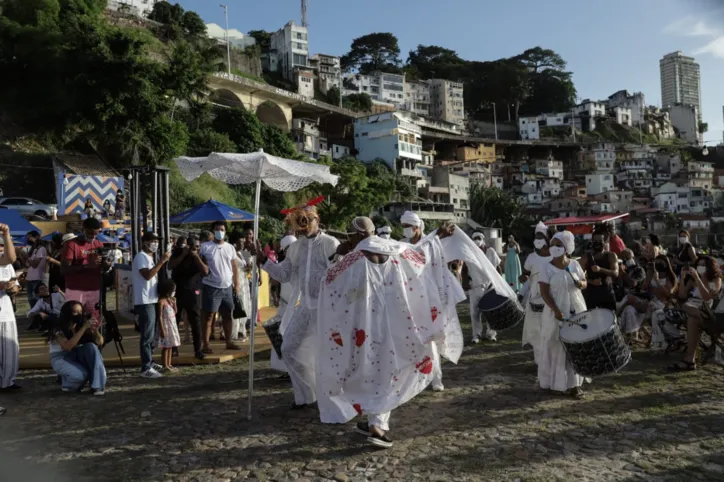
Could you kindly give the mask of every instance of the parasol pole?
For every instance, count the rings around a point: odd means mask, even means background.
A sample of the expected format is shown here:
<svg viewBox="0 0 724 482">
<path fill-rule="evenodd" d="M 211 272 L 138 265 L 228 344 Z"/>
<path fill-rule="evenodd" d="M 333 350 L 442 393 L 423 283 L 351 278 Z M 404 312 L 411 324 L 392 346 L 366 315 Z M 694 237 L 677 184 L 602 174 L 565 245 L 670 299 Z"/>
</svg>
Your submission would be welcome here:
<svg viewBox="0 0 724 482">
<path fill-rule="evenodd" d="M 255 332 L 258 316 L 258 292 L 259 268 L 255 258 L 252 270 L 252 303 L 250 343 L 249 364 L 248 399 L 248 411 L 247 416 L 248 420 L 252 420 L 252 402 L 253 392 L 254 370 L 255 336 Z M 255 241 L 257 243 L 258 237 L 261 183 L 261 171 L 256 179 L 254 216 L 254 233 Z"/>
</svg>

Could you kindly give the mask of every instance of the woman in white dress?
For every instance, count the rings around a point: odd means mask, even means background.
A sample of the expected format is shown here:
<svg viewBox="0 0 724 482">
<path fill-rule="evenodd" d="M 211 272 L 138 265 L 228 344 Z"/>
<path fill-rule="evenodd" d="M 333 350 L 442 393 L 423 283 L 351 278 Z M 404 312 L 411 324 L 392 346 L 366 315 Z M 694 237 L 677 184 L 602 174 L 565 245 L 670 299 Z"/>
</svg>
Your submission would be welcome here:
<svg viewBox="0 0 724 482">
<path fill-rule="evenodd" d="M 528 282 L 529 290 L 525 307 L 525 315 L 522 340 L 522 346 L 530 345 L 533 349 L 535 362 L 538 363 L 540 348 L 541 319 L 544 306 L 544 302 L 540 294 L 539 279 L 540 271 L 553 260 L 549 254 L 548 237 L 548 227 L 540 221 L 535 229 L 534 252 L 527 257 L 524 266 L 524 273 L 521 277 L 521 282 Z"/>
<path fill-rule="evenodd" d="M 232 242 L 236 250 L 237 256 L 237 267 L 239 271 L 239 290 L 237 294 L 240 298 L 245 312 L 247 316 L 233 320 L 232 331 L 235 340 L 247 341 L 247 321 L 252 309 L 251 302 L 250 284 L 248 280 L 248 275 L 252 268 L 255 258 L 245 247 L 245 238 L 237 234 Z"/>
<path fill-rule="evenodd" d="M 296 300 L 291 300 L 294 290 L 293 283 L 291 282 L 281 283 L 280 300 L 276 317 L 277 317 L 281 320 L 287 307 L 290 303 L 296 303 Z M 276 351 L 272 348 L 270 362 L 272 369 L 285 373 L 288 373 L 285 363 L 277 356 Z M 280 258 L 286 254 L 287 248 L 298 239 L 292 235 L 288 235 L 280 240 Z"/>
<path fill-rule="evenodd" d="M 538 377 L 541 388 L 557 392 L 565 392 L 577 398 L 583 398 L 582 383 L 589 380 L 576 374 L 568 359 L 563 345 L 559 339 L 559 323 L 575 314 L 586 311 L 586 306 L 581 290 L 586 288 L 585 273 L 577 261 L 569 258 L 575 247 L 573 234 L 567 231 L 554 234 L 549 250 L 553 260 L 544 266 L 539 275 L 540 291 L 545 304 L 541 320 L 540 347 L 538 366 Z"/>
</svg>

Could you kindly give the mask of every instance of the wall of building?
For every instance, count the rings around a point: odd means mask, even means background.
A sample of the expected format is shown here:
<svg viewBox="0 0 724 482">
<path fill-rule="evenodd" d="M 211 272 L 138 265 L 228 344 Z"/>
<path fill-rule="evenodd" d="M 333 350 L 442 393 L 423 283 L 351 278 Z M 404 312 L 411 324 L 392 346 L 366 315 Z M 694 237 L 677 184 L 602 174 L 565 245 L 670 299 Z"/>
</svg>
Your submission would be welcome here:
<svg viewBox="0 0 724 482">
<path fill-rule="evenodd" d="M 693 105 L 678 104 L 666 106 L 666 109 L 670 114 L 672 125 L 678 130 L 679 136 L 682 140 L 690 143 L 699 144 L 703 140 L 698 128 L 699 116 L 697 107 Z"/>
</svg>

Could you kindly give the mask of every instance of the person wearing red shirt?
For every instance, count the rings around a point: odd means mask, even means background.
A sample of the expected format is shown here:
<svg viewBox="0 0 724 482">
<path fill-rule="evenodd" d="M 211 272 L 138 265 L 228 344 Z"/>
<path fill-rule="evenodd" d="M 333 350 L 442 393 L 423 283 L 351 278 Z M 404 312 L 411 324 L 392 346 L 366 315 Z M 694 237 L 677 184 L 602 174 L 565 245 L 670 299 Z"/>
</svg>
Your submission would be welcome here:
<svg viewBox="0 0 724 482">
<path fill-rule="evenodd" d="M 96 218 L 90 217 L 83 221 L 83 231 L 82 235 L 68 242 L 64 245 L 62 257 L 61 274 L 65 277 L 66 285 L 66 300 L 71 301 L 78 301 L 84 306 L 85 312 L 90 313 L 94 312 L 101 296 L 101 264 L 104 260 L 99 251 L 104 245 L 96 239 L 101 229 L 101 224 Z"/>
<path fill-rule="evenodd" d="M 609 240 L 609 250 L 617 255 L 621 254 L 626 248 L 626 247 L 622 239 L 614 232 L 611 236 Z"/>
</svg>

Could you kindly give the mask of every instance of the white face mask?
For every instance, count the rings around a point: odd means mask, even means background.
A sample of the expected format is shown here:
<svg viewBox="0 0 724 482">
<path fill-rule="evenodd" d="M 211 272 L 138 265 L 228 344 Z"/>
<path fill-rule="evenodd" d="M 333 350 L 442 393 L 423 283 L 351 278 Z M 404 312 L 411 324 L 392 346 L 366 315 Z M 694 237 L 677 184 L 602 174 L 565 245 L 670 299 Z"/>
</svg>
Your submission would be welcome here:
<svg viewBox="0 0 724 482">
<path fill-rule="evenodd" d="M 632 267 L 636 265 L 635 260 L 631 259 L 629 259 L 625 261 L 625 266 L 630 267 Z"/>
<path fill-rule="evenodd" d="M 482 247 L 484 244 L 484 240 L 482 239 L 475 239 L 474 241 L 477 246 Z"/>
<path fill-rule="evenodd" d="M 550 254 L 554 257 L 552 258 L 557 258 L 562 257 L 565 253 L 565 249 L 562 247 L 557 246 L 553 246 L 551 247 L 550 248 Z"/>
<path fill-rule="evenodd" d="M 697 272 L 701 275 L 707 274 L 706 273 L 707 269 L 706 266 L 697 266 Z"/>
<path fill-rule="evenodd" d="M 681 244 L 685 244 L 688 243 L 688 238 L 686 237 L 679 237 L 679 241 Z"/>
<path fill-rule="evenodd" d="M 542 239 L 538 239 L 534 240 L 534 247 L 539 250 L 546 246 L 547 244 L 546 240 Z"/>
<path fill-rule="evenodd" d="M 150 251 L 153 253 L 157 252 L 157 251 L 159 247 L 159 243 L 155 242 L 153 243 L 149 243 L 148 246 L 149 251 Z"/>
<path fill-rule="evenodd" d="M 406 239 L 411 239 L 414 237 L 415 233 L 415 228 L 409 227 L 403 229 L 403 233 Z"/>
</svg>

